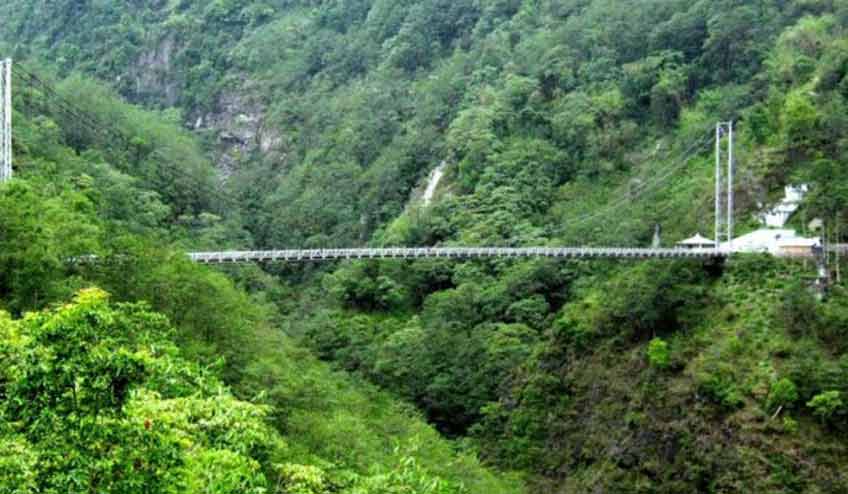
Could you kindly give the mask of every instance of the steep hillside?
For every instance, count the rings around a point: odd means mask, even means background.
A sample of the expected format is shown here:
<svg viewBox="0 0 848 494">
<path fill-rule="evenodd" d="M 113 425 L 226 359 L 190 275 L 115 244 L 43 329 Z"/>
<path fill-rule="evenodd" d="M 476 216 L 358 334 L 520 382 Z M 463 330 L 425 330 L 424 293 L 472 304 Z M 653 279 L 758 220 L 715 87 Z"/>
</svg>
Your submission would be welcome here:
<svg viewBox="0 0 848 494">
<path fill-rule="evenodd" d="M 201 137 L 237 199 L 231 233 L 206 238 L 220 246 L 331 247 L 358 245 L 647 245 L 659 223 L 666 243 L 712 228 L 714 122 L 732 119 L 737 123 L 736 215 L 740 232 L 755 228 L 754 214 L 773 203 L 785 184 L 806 183 L 812 189 L 791 224 L 805 230 L 809 219 L 823 218 L 827 235 L 839 240 L 847 203 L 848 4 L 841 0 L 631 0 L 366 0 L 325 2 L 236 0 L 101 3 L 72 1 L 10 0 L 10 22 L 0 26 L 0 48 L 66 75 L 80 71 L 100 78 L 132 101 L 168 110 Z M 844 469 L 848 367 L 845 343 L 846 296 L 838 285 L 824 302 L 807 293 L 812 265 L 744 257 L 726 263 L 487 262 L 363 262 L 317 267 L 269 267 L 274 283 L 254 271 L 228 273 L 258 287 L 284 311 L 279 323 L 320 358 L 417 406 L 436 428 L 503 469 L 530 472 L 535 492 L 841 492 L 848 490 Z M 415 192 L 441 162 L 446 172 L 429 206 L 419 202 Z"/>
<path fill-rule="evenodd" d="M 794 103 L 828 105 L 823 92 L 813 102 L 800 86 L 811 83 L 814 61 L 829 58 L 831 86 L 840 82 L 838 46 L 825 58 L 819 36 L 838 37 L 846 15 L 840 2 L 639 1 L 504 1 L 328 2 L 190 1 L 105 4 L 70 1 L 13 0 L 0 38 L 18 57 L 44 57 L 64 73 L 79 69 L 107 80 L 132 100 L 182 109 L 184 121 L 199 131 L 211 130 L 210 143 L 222 152 L 221 166 L 241 171 L 235 179 L 250 213 L 248 225 L 260 245 L 321 245 L 363 242 L 401 212 L 412 188 L 445 158 L 465 193 L 483 184 L 482 173 L 493 164 L 503 177 L 515 177 L 507 163 L 538 160 L 550 164 L 521 181 L 540 193 L 536 204 L 516 204 L 534 215 L 529 226 L 545 228 L 565 222 L 557 187 L 576 179 L 607 183 L 657 165 L 663 151 L 700 134 L 701 125 L 739 116 L 760 101 L 751 138 L 778 137 L 783 127 L 777 113 L 788 95 Z M 766 200 L 768 190 L 792 171 L 780 156 L 742 157 L 752 172 L 768 167 L 770 182 L 739 188 L 760 193 L 748 203 Z M 817 27 L 807 24 L 787 30 L 805 15 L 820 15 Z M 700 203 L 683 204 L 691 220 Z M 672 219 L 660 212 L 650 211 L 652 221 Z M 587 196 L 582 185 L 568 189 Z M 780 37 L 783 50 L 773 49 Z"/>
<path fill-rule="evenodd" d="M 185 245 L 250 244 L 236 215 L 229 215 L 212 175 L 212 167 L 190 134 L 174 123 L 172 113 L 148 112 L 121 102 L 110 90 L 76 77 L 53 88 L 53 81 L 17 89 L 15 101 L 15 180 L 0 185 L 0 385 L 0 492 L 29 493 L 56 492 L 184 492 L 188 493 L 345 492 L 358 494 L 408 490 L 438 493 L 522 492 L 518 480 L 482 468 L 473 449 L 461 450 L 439 436 L 412 408 L 373 387 L 327 368 L 278 329 L 278 308 L 268 300 L 284 297 L 284 288 L 258 269 L 244 269 L 232 277 L 193 264 L 184 256 Z"/>
</svg>

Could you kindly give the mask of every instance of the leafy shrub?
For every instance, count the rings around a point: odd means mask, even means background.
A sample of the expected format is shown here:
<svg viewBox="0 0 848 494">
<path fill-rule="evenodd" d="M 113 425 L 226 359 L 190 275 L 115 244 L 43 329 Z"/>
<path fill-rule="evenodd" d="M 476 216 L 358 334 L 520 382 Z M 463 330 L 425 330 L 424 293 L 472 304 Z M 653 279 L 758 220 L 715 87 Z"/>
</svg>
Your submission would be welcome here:
<svg viewBox="0 0 848 494">
<path fill-rule="evenodd" d="M 830 294 L 827 301 L 824 305 L 820 320 L 818 327 L 818 337 L 834 352 L 838 354 L 845 353 L 848 349 L 848 295 L 843 289 L 833 289 Z"/>
<path fill-rule="evenodd" d="M 837 415 L 844 414 L 845 410 L 845 403 L 843 402 L 841 393 L 837 391 L 829 391 L 817 395 L 807 403 L 807 406 L 812 409 L 814 415 L 818 417 L 824 422 L 831 422 Z"/>
<path fill-rule="evenodd" d="M 699 386 L 699 391 L 712 401 L 728 411 L 732 411 L 741 408 L 744 404 L 744 399 L 742 393 L 738 390 L 735 377 L 725 372 L 718 372 L 703 377 Z"/>
<path fill-rule="evenodd" d="M 798 422 L 790 416 L 784 416 L 782 422 L 783 430 L 788 433 L 794 433 L 798 431 Z"/>
<path fill-rule="evenodd" d="M 149 312 L 144 305 L 109 304 L 105 292 L 93 289 L 80 292 L 75 301 L 56 310 L 32 314 L 17 322 L 0 316 L 0 324 L 15 326 L 0 331 L 0 335 L 19 334 L 24 337 L 12 345 L 14 366 L 2 369 L 5 400 L 0 403 L 0 416 L 8 420 L 18 435 L 4 438 L 0 429 L 0 486 L 13 488 L 2 492 L 68 492 L 137 492 L 142 485 L 147 493 L 172 492 L 172 486 L 185 484 L 191 492 L 265 492 L 267 484 L 262 467 L 282 454 L 284 446 L 278 434 L 266 424 L 267 408 L 236 400 L 217 379 L 185 364 L 169 337 L 174 335 L 163 316 Z"/>
<path fill-rule="evenodd" d="M 389 471 L 365 478 L 350 490 L 350 494 L 402 494 L 406 493 L 427 494 L 464 494 L 468 492 L 464 486 L 434 476 L 419 465 L 413 457 L 404 457 Z"/>
<path fill-rule="evenodd" d="M 279 467 L 282 482 L 285 487 L 285 491 L 289 494 L 324 494 L 328 492 L 331 484 L 327 478 L 326 472 L 319 468 L 311 466 L 292 464 L 286 464 Z"/>
<path fill-rule="evenodd" d="M 789 406 L 796 402 L 799 398 L 797 388 L 793 382 L 786 378 L 782 378 L 771 386 L 771 389 L 768 396 L 768 408 L 773 409 Z"/>
<path fill-rule="evenodd" d="M 27 442 L 21 438 L 0 436 L 0 493 L 7 494 L 34 494 L 38 492 L 36 479 L 37 471 L 36 465 L 37 461 L 37 455 Z"/>
<path fill-rule="evenodd" d="M 536 329 L 542 329 L 544 321 L 550 309 L 544 297 L 540 295 L 536 295 L 517 301 L 510 305 L 507 310 L 507 317 L 515 322 L 525 324 Z"/>
<path fill-rule="evenodd" d="M 226 493 L 265 494 L 267 491 L 265 478 L 261 473 L 260 465 L 255 461 L 228 450 L 203 450 L 188 456 L 185 469 L 185 485 L 188 492 Z"/>
<path fill-rule="evenodd" d="M 325 289 L 336 299 L 349 307 L 367 310 L 384 310 L 396 307 L 406 300 L 407 296 L 404 287 L 395 282 L 392 278 L 380 273 L 380 268 L 374 263 L 354 263 L 324 277 L 323 284 Z"/>
<path fill-rule="evenodd" d="M 655 338 L 648 344 L 647 353 L 649 364 L 653 367 L 661 369 L 667 368 L 670 364 L 670 352 L 668 343 L 661 338 Z"/>
</svg>

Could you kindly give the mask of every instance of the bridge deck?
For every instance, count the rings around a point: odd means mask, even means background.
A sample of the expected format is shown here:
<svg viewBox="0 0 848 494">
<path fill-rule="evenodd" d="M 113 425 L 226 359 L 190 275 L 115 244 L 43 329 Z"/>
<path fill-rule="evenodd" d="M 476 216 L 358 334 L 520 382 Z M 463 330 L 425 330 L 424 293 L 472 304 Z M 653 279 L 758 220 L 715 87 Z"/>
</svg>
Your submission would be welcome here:
<svg viewBox="0 0 848 494">
<path fill-rule="evenodd" d="M 724 257 L 728 254 L 712 249 L 676 249 L 581 247 L 546 247 L 512 248 L 488 247 L 458 248 L 444 247 L 446 248 L 370 248 L 254 251 L 204 252 L 188 253 L 189 257 L 195 262 L 209 264 L 243 263 L 254 262 L 293 262 L 324 261 L 348 259 L 405 259 L 438 258 L 565 258 L 575 259 L 588 258 L 637 259 L 660 258 L 699 258 L 703 259 Z"/>
</svg>

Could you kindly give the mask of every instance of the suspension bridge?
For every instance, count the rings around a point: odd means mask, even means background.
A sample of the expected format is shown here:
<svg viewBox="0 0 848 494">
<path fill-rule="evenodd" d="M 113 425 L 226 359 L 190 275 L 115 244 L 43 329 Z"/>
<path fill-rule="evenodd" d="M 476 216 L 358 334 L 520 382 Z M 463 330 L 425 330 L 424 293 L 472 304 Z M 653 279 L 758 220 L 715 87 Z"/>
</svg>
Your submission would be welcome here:
<svg viewBox="0 0 848 494">
<path fill-rule="evenodd" d="M 733 248 L 734 176 L 733 138 L 734 128 L 733 122 L 720 122 L 715 127 L 715 246 L 704 248 L 573 247 L 450 247 L 307 249 L 195 252 L 186 253 L 192 261 L 204 264 L 228 264 L 270 262 L 282 262 L 286 263 L 331 261 L 353 259 L 428 259 L 523 258 L 584 259 L 720 259 L 739 253 Z M 15 75 L 21 83 L 31 86 L 39 85 L 44 93 L 53 97 L 58 108 L 76 123 L 98 132 L 105 132 L 114 138 L 126 142 L 128 138 L 64 97 L 34 73 L 7 59 L 0 62 L 0 183 L 12 179 L 14 171 L 12 160 L 12 83 Z M 673 166 L 660 170 L 649 180 L 636 186 L 636 197 L 662 184 L 694 155 L 704 150 L 704 146 L 714 140 L 711 136 L 693 144 Z M 597 219 L 618 208 L 629 206 L 629 202 L 635 199 L 631 193 L 615 201 L 570 223 L 574 224 Z M 823 257 L 819 249 L 787 254 L 792 257 Z M 725 151 L 722 145 L 724 141 L 727 145 Z"/>
<path fill-rule="evenodd" d="M 629 248 L 589 247 L 574 248 L 570 247 L 539 247 L 517 248 L 485 247 L 436 247 L 432 248 L 380 248 L 255 251 L 201 252 L 187 254 L 193 261 L 205 264 L 226 264 L 256 262 L 291 262 L 324 261 L 355 259 L 420 259 L 425 258 L 448 259 L 496 258 L 549 258 L 572 259 L 596 259 L 600 258 L 621 259 L 709 258 L 724 257 L 725 253 L 712 249 Z"/>
</svg>

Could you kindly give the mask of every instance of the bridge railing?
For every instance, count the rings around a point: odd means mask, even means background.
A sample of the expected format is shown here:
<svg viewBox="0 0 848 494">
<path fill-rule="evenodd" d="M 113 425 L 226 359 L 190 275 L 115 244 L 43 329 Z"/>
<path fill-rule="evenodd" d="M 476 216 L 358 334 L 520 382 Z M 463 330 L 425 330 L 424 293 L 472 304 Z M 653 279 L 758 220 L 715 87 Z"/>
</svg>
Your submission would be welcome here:
<svg viewBox="0 0 848 494">
<path fill-rule="evenodd" d="M 515 248 L 493 247 L 419 247 L 417 248 L 376 248 L 249 251 L 197 252 L 188 254 L 191 259 L 200 263 L 212 264 L 258 262 L 289 262 L 322 261 L 348 259 L 404 259 L 427 258 L 537 258 L 541 257 L 560 258 L 631 258 L 635 259 L 658 258 L 713 258 L 726 256 L 726 254 L 712 249 L 668 249 L 589 247 L 535 247 Z"/>
</svg>

